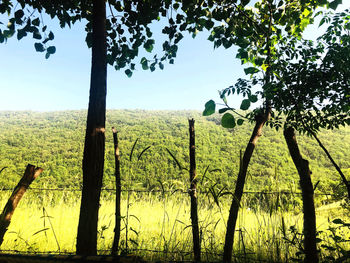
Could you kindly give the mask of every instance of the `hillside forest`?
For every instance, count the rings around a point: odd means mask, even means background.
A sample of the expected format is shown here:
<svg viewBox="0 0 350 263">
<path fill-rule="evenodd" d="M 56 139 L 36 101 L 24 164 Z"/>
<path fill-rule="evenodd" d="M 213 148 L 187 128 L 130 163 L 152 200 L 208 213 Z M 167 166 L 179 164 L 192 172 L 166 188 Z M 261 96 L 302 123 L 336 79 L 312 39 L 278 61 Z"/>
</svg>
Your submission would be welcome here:
<svg viewBox="0 0 350 263">
<path fill-rule="evenodd" d="M 204 191 L 210 188 L 233 190 L 239 167 L 240 154 L 249 139 L 252 124 L 246 123 L 234 129 L 226 129 L 221 126 L 219 116 L 202 117 L 200 112 L 191 111 L 108 110 L 107 114 L 106 133 L 106 149 L 103 188 L 115 189 L 114 164 L 114 153 L 112 133 L 112 125 L 118 130 L 121 159 L 122 189 L 158 190 L 164 187 L 169 190 L 183 189 L 188 189 L 188 171 L 178 167 L 189 168 L 188 118 L 195 118 L 197 171 L 200 191 Z M 0 112 L 0 168 L 7 167 L 1 174 L 0 187 L 4 189 L 12 189 L 20 178 L 27 163 L 42 167 L 44 171 L 38 179 L 32 184 L 32 188 L 47 188 L 80 189 L 82 185 L 82 174 L 81 169 L 86 111 L 64 111 L 60 112 Z M 298 176 L 281 132 L 265 127 L 252 159 L 245 191 L 265 192 L 284 191 L 299 192 Z M 316 202 L 329 203 L 335 200 L 339 200 L 347 195 L 339 175 L 315 140 L 306 136 L 297 136 L 303 157 L 310 161 L 313 182 L 316 187 Z M 319 137 L 348 178 L 350 177 L 350 162 L 349 158 L 350 140 L 350 129 L 346 127 L 338 130 L 325 130 L 320 132 Z M 318 196 L 317 193 L 332 194 Z"/>
</svg>

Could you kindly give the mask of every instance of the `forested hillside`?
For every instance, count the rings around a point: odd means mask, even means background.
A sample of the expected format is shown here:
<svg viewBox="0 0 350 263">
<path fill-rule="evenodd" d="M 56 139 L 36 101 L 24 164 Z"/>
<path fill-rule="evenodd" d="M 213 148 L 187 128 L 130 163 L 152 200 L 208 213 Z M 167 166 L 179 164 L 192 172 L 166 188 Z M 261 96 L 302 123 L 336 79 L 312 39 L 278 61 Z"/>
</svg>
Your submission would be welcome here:
<svg viewBox="0 0 350 263">
<path fill-rule="evenodd" d="M 197 171 L 201 188 L 213 185 L 232 187 L 238 172 L 240 151 L 244 149 L 251 133 L 252 126 L 247 123 L 232 130 L 221 128 L 218 117 L 202 117 L 200 112 L 190 111 L 154 111 L 132 110 L 112 110 L 107 112 L 106 137 L 107 142 L 104 187 L 114 188 L 114 153 L 111 127 L 115 126 L 119 132 L 122 168 L 123 188 L 150 189 L 158 189 L 162 183 L 164 187 L 175 189 L 188 189 L 188 172 L 179 168 L 166 149 L 169 149 L 183 167 L 189 167 L 188 138 L 188 118 L 195 118 L 197 161 Z M 81 164 L 84 140 L 86 111 L 42 112 L 0 112 L 0 168 L 7 167 L 0 176 L 0 187 L 5 188 L 13 187 L 21 177 L 27 162 L 44 168 L 42 175 L 33 183 L 33 187 L 55 187 L 75 188 L 80 187 L 82 180 Z M 282 133 L 265 127 L 253 156 L 246 189 L 257 191 L 298 190 L 298 176 L 287 150 Z M 340 196 L 345 195 L 339 176 L 317 143 L 312 138 L 298 136 L 302 154 L 310 161 L 314 183 L 319 182 L 316 192 L 336 192 Z M 347 176 L 350 176 L 350 127 L 332 131 L 323 131 L 319 136 Z M 130 162 L 130 153 L 134 144 L 138 140 Z M 151 147 L 140 156 L 141 152 L 148 146 Z M 203 179 L 203 174 L 209 165 L 209 169 Z"/>
</svg>

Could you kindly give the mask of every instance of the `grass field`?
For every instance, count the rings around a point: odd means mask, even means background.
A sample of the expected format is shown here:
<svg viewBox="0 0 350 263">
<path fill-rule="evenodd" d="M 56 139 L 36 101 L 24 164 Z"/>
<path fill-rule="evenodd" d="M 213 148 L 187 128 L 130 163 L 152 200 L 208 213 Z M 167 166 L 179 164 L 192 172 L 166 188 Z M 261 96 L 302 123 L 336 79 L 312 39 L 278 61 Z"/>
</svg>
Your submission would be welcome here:
<svg viewBox="0 0 350 263">
<path fill-rule="evenodd" d="M 168 194 L 155 193 L 149 194 L 123 193 L 122 208 L 122 218 L 121 253 L 128 253 L 142 256 L 149 260 L 181 260 L 192 259 L 192 254 L 189 199 L 188 195 L 180 193 Z M 58 253 L 74 253 L 80 203 L 80 196 L 74 192 L 56 193 L 52 191 L 37 192 L 33 190 L 29 190 L 17 208 L 1 249 L 23 251 L 31 253 L 43 252 Z M 249 208 L 244 202 L 239 215 L 237 231 L 235 237 L 234 255 L 243 262 L 248 259 L 261 259 L 269 261 L 285 261 L 297 257 L 302 241 L 302 213 L 291 211 L 287 212 L 272 199 L 271 208 L 265 210 Z M 199 200 L 199 214 L 203 260 L 220 260 L 224 242 L 225 228 L 230 200 L 227 195 L 220 200 L 220 207 L 209 197 L 202 195 Z M 330 256 L 336 258 L 343 255 L 342 249 L 349 249 L 348 243 L 338 238 L 346 240 L 350 237 L 348 228 L 344 227 L 337 229 L 338 225 L 330 222 L 336 218 L 341 218 L 345 221 L 349 221 L 348 212 L 337 203 L 317 208 L 317 221 L 320 241 L 321 257 L 326 262 L 330 262 Z M 114 232 L 114 210 L 113 193 L 105 193 L 102 201 L 100 210 L 98 248 L 101 254 L 106 254 L 110 253 Z M 0 197 L 0 204 L 2 208 L 5 204 L 10 192 L 3 192 Z M 250 195 L 245 195 L 246 201 Z"/>
</svg>

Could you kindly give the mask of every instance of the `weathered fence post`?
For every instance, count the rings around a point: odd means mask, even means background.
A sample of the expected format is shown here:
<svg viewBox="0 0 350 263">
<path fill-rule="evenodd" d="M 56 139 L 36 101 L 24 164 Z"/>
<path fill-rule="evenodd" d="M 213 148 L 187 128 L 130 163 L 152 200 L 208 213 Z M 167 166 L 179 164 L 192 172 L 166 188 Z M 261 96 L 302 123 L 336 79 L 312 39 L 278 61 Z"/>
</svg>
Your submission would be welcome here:
<svg viewBox="0 0 350 263">
<path fill-rule="evenodd" d="M 113 135 L 114 144 L 115 164 L 116 196 L 115 227 L 114 232 L 114 237 L 112 251 L 112 255 L 117 255 L 118 251 L 120 237 L 121 221 L 121 185 L 120 164 L 120 158 L 119 147 L 117 130 L 113 127 L 112 129 Z"/>
<path fill-rule="evenodd" d="M 39 167 L 35 167 L 34 165 L 28 164 L 25 171 L 23 176 L 15 188 L 13 192 L 5 206 L 1 215 L 0 216 L 0 246 L 3 242 L 4 236 L 10 224 L 13 213 L 24 194 L 31 183 L 39 176 L 43 169 Z"/>
<path fill-rule="evenodd" d="M 300 153 L 296 139 L 295 134 L 294 128 L 290 127 L 284 129 L 284 136 L 287 143 L 290 154 L 297 169 L 300 179 L 300 185 L 302 192 L 303 209 L 304 217 L 303 231 L 304 233 L 304 243 L 305 257 L 304 262 L 311 263 L 317 263 L 319 260 L 317 251 L 316 240 L 316 219 L 314 201 L 314 191 L 310 175 L 312 174 L 309 168 L 309 164 L 307 160 L 303 159 Z"/>
<path fill-rule="evenodd" d="M 198 219 L 197 196 L 197 188 L 196 190 L 197 185 L 196 170 L 195 147 L 195 140 L 194 119 L 189 119 L 189 130 L 190 144 L 189 148 L 190 158 L 190 188 L 189 192 L 191 200 L 191 221 L 192 225 L 193 245 L 194 257 L 196 262 L 200 262 L 201 258 L 201 252 L 200 239 Z"/>
</svg>

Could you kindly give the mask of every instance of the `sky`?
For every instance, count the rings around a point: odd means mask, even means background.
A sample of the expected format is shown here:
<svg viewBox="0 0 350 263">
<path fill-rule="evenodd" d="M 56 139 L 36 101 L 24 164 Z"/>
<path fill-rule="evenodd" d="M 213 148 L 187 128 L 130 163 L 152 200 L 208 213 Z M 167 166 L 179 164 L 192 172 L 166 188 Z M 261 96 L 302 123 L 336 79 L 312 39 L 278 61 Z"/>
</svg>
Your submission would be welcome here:
<svg viewBox="0 0 350 263">
<path fill-rule="evenodd" d="M 34 40 L 28 37 L 18 41 L 16 37 L 10 38 L 6 44 L 0 44 L 0 111 L 9 110 L 53 111 L 60 110 L 74 110 L 87 109 L 88 104 L 91 61 L 91 51 L 86 45 L 85 40 L 84 21 L 73 25 L 71 29 L 61 29 L 57 23 L 46 21 L 48 28 L 55 33 L 55 38 L 51 43 L 56 46 L 57 52 L 46 60 L 43 53 L 36 52 L 34 48 Z M 107 109 L 136 109 L 159 110 L 203 110 L 206 102 L 211 99 L 220 102 L 218 91 L 230 86 L 240 77 L 244 77 L 244 66 L 235 57 L 237 48 L 231 48 L 227 50 L 220 48 L 214 50 L 213 43 L 207 40 L 208 32 L 198 34 L 194 40 L 189 34 L 180 42 L 174 65 L 166 64 L 164 70 L 157 70 L 153 72 L 142 70 L 140 64 L 131 78 L 126 77 L 124 70 L 117 71 L 109 65 L 108 69 L 107 90 Z M 314 38 L 319 31 L 316 27 L 310 27 L 306 34 Z M 233 107 L 239 107 L 239 98 L 232 97 L 230 103 Z M 0 16 L 0 21 L 4 20 L 4 16 Z M 142 55 L 136 61 L 137 63 L 141 59 Z"/>
</svg>

